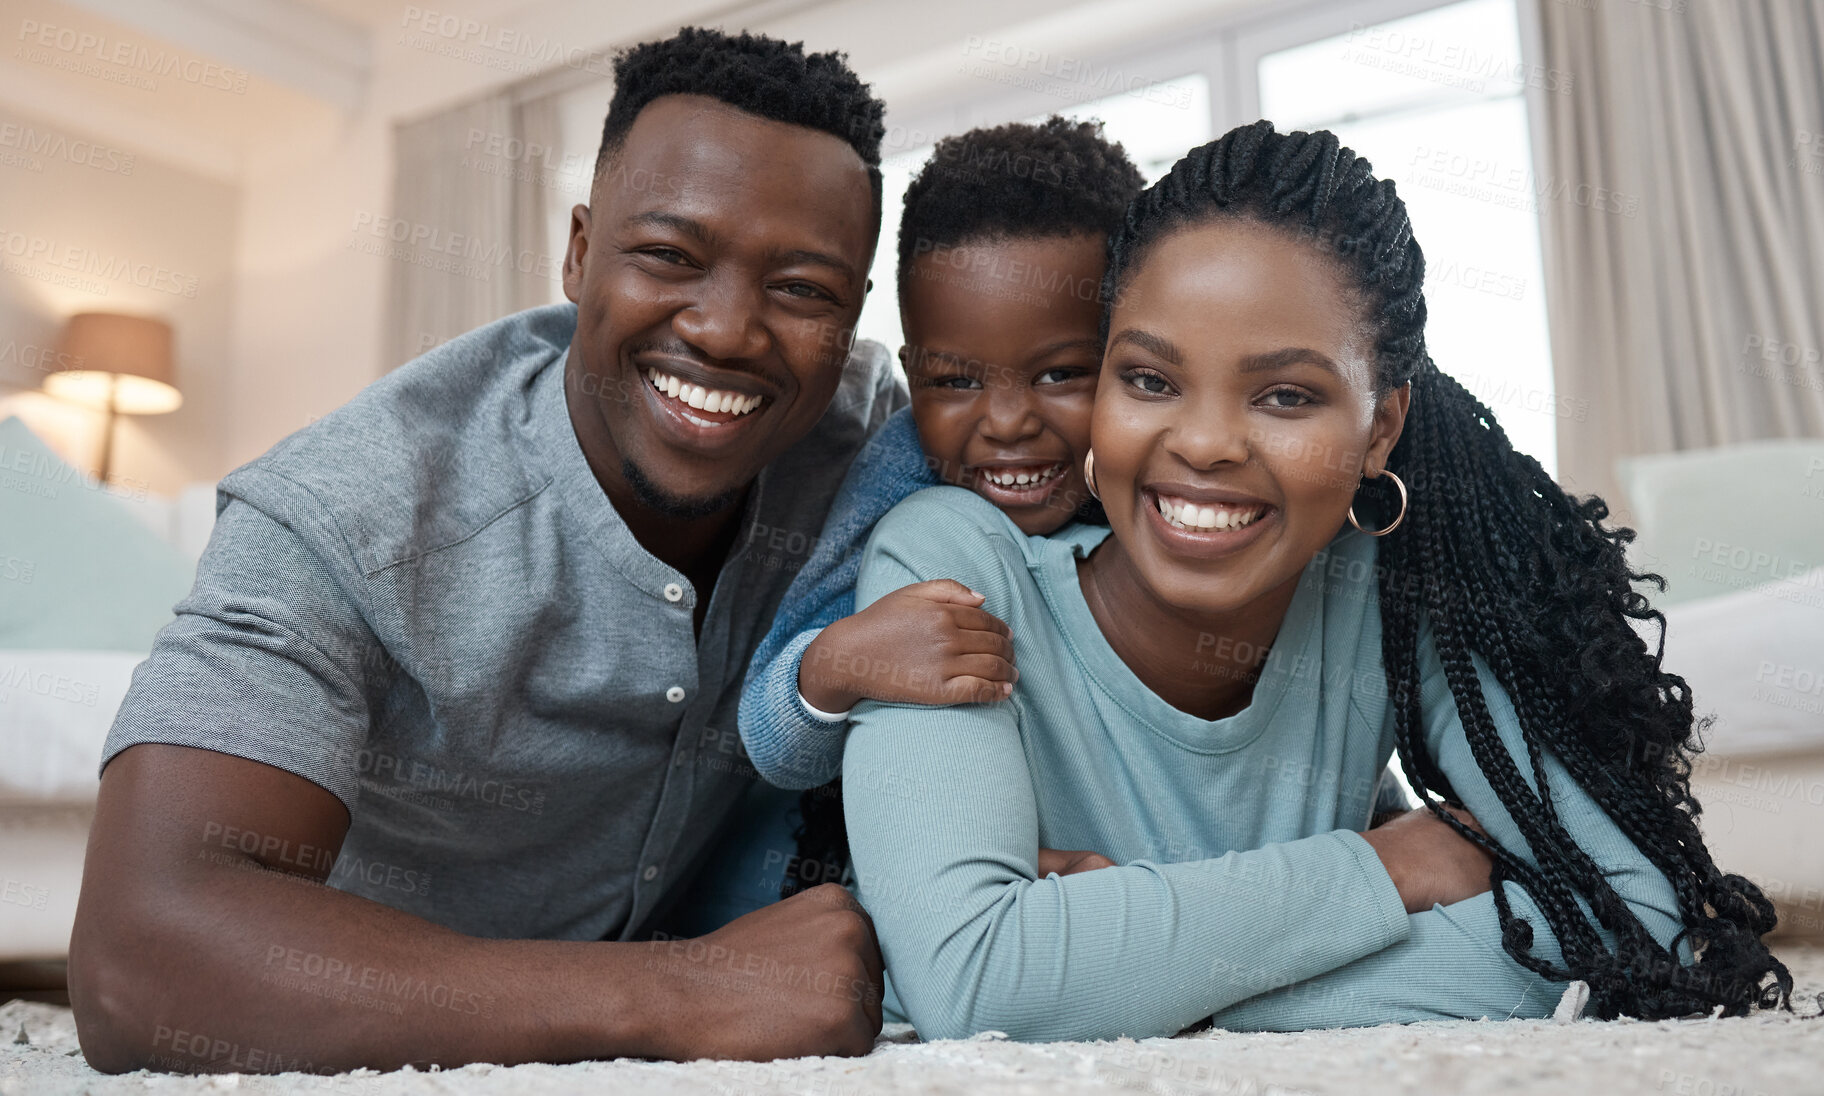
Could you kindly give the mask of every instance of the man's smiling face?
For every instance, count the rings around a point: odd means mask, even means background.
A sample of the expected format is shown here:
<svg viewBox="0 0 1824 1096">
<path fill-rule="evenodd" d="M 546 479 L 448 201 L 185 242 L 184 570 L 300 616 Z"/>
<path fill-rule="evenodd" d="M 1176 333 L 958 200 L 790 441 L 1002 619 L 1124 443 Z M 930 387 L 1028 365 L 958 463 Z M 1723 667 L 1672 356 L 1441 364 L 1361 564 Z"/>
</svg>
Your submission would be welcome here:
<svg viewBox="0 0 1824 1096">
<path fill-rule="evenodd" d="M 676 518 L 714 513 L 735 500 L 766 464 L 806 434 L 822 416 L 841 379 L 851 333 L 860 313 L 878 228 L 867 166 L 848 144 L 834 135 L 756 116 L 703 96 L 675 95 L 658 98 L 643 109 L 593 188 L 592 206 L 575 208 L 564 272 L 565 293 L 580 307 L 567 380 L 571 418 L 590 464 L 609 491 Z"/>
</svg>

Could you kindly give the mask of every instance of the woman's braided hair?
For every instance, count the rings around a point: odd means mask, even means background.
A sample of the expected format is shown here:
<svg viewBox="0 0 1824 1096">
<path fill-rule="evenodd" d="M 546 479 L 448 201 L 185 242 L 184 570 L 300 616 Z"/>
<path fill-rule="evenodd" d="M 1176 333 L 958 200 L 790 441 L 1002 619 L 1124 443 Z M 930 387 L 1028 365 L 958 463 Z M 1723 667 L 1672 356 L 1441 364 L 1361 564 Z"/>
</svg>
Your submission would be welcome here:
<svg viewBox="0 0 1824 1096">
<path fill-rule="evenodd" d="M 1753 883 L 1717 868 L 1694 821 L 1701 810 L 1690 791 L 1691 758 L 1698 745 L 1691 692 L 1682 678 L 1661 668 L 1665 619 L 1633 585 L 1664 578 L 1630 570 L 1624 551 L 1634 532 L 1602 524 L 1610 511 L 1599 497 L 1571 498 L 1533 458 L 1515 450 L 1491 411 L 1431 361 L 1424 341 L 1423 257 L 1396 189 L 1328 131 L 1281 133 L 1262 120 L 1191 151 L 1132 204 L 1112 241 L 1103 299 L 1115 303 L 1150 245 L 1180 227 L 1226 216 L 1277 227 L 1331 259 L 1360 295 L 1376 334 L 1377 395 L 1411 383 L 1410 413 L 1388 464 L 1412 489 L 1405 522 L 1379 545 L 1383 656 L 1401 763 L 1409 783 L 1442 819 L 1489 851 L 1502 946 L 1515 961 L 1549 979 L 1587 981 L 1593 1014 L 1655 1019 L 1722 1009 L 1728 1016 L 1788 1002 L 1791 976 L 1760 939 L 1776 922 L 1772 904 Z M 1468 829 L 1439 807 L 1428 792 L 1459 802 L 1424 745 L 1417 646 L 1421 614 L 1429 623 L 1473 757 L 1526 840 L 1528 859 Z M 1683 929 L 1662 948 L 1560 821 L 1544 775 L 1548 752 L 1672 884 Z M 1482 657 L 1513 701 L 1525 741 L 1530 780 L 1503 745 L 1478 683 L 1471 652 Z M 1530 894 L 1563 952 L 1563 966 L 1533 953 L 1534 927 L 1510 908 L 1509 882 Z M 1659 644 L 1651 651 L 1629 620 L 1657 624 Z M 1614 935 L 1612 952 L 1598 935 L 1597 924 Z M 1680 962 L 1680 944 L 1690 944 L 1695 961 Z"/>
</svg>

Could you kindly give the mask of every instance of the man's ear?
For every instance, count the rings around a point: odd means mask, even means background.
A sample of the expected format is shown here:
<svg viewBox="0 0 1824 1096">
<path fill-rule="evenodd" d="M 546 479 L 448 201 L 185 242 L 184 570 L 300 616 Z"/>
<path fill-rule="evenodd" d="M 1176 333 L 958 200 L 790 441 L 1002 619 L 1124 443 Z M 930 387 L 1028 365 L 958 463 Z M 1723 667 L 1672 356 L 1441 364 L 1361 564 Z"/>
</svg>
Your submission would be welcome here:
<svg viewBox="0 0 1824 1096">
<path fill-rule="evenodd" d="M 1369 478 L 1378 477 L 1386 467 L 1389 456 L 1402 434 L 1405 420 L 1410 407 L 1411 385 L 1410 380 L 1393 390 L 1379 401 L 1375 409 L 1369 444 L 1364 464 L 1363 475 Z"/>
<path fill-rule="evenodd" d="M 871 293 L 874 284 L 871 278 L 866 280 L 864 288 L 864 296 Z"/>
<path fill-rule="evenodd" d="M 584 271 L 589 245 L 589 235 L 592 225 L 590 207 L 584 203 L 573 207 L 568 240 L 563 264 L 562 279 L 565 296 L 573 303 L 580 301 L 584 277 Z"/>
</svg>

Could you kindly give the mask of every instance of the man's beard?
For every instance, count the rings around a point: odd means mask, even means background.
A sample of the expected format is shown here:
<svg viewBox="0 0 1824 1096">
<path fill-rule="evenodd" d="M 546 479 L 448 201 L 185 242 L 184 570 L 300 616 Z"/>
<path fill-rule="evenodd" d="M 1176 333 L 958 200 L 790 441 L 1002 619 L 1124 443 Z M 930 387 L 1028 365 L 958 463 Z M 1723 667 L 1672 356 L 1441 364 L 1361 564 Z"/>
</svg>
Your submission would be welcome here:
<svg viewBox="0 0 1824 1096">
<path fill-rule="evenodd" d="M 622 475 L 640 504 L 666 517 L 679 520 L 694 520 L 710 516 L 725 510 L 741 498 L 746 486 L 736 487 L 717 495 L 699 499 L 687 498 L 668 493 L 652 481 L 630 460 L 623 458 L 621 469 Z"/>
</svg>

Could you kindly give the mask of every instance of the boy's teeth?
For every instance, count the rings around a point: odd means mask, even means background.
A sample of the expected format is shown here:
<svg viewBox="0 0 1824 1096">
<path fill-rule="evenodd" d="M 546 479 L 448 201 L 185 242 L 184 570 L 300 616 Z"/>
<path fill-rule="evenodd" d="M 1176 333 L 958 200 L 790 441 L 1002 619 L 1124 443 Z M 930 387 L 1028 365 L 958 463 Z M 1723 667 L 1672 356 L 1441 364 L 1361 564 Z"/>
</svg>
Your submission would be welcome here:
<svg viewBox="0 0 1824 1096">
<path fill-rule="evenodd" d="M 1060 464 L 1047 467 L 1024 470 L 983 470 L 982 475 L 994 484 L 1005 487 L 1033 486 L 1048 481 L 1060 474 L 1064 466 Z"/>
<path fill-rule="evenodd" d="M 694 409 L 715 413 L 731 412 L 738 416 L 747 414 L 757 408 L 762 398 L 757 395 L 747 395 L 725 390 L 712 390 L 683 381 L 678 377 L 650 368 L 645 374 L 657 391 Z"/>
<path fill-rule="evenodd" d="M 1244 508 L 1225 506 L 1205 506 L 1182 500 L 1169 499 L 1163 496 L 1156 496 L 1157 507 L 1168 522 L 1179 527 L 1198 530 L 1211 529 L 1227 530 L 1244 527 L 1260 517 L 1264 512 L 1264 507 Z"/>
</svg>

